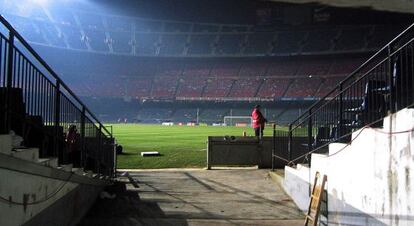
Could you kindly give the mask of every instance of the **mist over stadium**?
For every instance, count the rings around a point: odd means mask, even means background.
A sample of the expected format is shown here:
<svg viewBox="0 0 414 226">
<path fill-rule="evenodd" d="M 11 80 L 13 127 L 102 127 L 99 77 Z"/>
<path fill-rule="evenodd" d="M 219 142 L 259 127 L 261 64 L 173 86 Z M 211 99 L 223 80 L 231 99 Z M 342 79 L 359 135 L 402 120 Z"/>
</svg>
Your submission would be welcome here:
<svg viewBox="0 0 414 226">
<path fill-rule="evenodd" d="M 414 104 L 413 80 L 414 4 L 403 0 L 382 1 L 232 0 L 151 0 L 20 0 L 0 0 L 0 225 L 304 225 L 413 225 L 414 156 L 413 152 Z"/>
</svg>

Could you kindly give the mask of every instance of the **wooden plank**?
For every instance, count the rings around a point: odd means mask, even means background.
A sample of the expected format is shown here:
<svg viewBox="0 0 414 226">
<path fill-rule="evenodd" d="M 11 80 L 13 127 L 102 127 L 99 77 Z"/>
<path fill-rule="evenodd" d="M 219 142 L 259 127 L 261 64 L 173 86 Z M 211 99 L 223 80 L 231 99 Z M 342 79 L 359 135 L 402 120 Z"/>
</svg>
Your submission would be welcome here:
<svg viewBox="0 0 414 226">
<path fill-rule="evenodd" d="M 307 214 L 305 218 L 305 226 L 309 225 L 310 221 L 312 222 L 311 226 L 316 226 L 318 221 L 319 214 L 321 202 L 321 199 L 324 189 L 327 178 L 326 174 L 322 177 L 322 181 L 320 181 L 321 176 L 319 172 L 316 172 L 313 186 L 312 193 L 310 197 L 310 200 L 308 209 Z"/>
</svg>

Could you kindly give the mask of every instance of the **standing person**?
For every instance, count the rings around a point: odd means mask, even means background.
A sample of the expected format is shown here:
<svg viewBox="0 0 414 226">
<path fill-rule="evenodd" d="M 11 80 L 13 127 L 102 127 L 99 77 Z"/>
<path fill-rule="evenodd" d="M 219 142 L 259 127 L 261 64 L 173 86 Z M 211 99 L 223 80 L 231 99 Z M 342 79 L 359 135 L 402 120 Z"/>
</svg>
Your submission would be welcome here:
<svg viewBox="0 0 414 226">
<path fill-rule="evenodd" d="M 259 137 L 263 137 L 263 132 L 265 125 L 265 124 L 267 121 L 264 117 L 260 111 L 260 105 L 256 105 L 253 110 L 252 115 L 252 126 L 255 132 L 255 136 Z"/>
</svg>

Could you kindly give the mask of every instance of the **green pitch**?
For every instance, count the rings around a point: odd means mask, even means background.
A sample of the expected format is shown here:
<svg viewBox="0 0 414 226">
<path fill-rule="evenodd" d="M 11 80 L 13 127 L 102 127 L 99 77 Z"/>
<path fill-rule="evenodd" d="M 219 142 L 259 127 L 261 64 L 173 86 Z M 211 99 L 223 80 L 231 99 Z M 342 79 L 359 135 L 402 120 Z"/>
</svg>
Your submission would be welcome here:
<svg viewBox="0 0 414 226">
<path fill-rule="evenodd" d="M 114 136 L 124 149 L 124 154 L 118 156 L 118 168 L 135 168 L 140 169 L 163 168 L 181 168 L 202 167 L 206 167 L 206 142 L 208 136 L 222 136 L 226 135 L 235 136 L 241 136 L 245 130 L 248 136 L 255 134 L 251 128 L 231 127 L 195 126 L 196 127 L 184 126 L 169 126 L 138 124 L 113 124 L 113 130 Z M 160 152 L 161 156 L 153 157 L 141 157 L 140 153 L 147 151 L 156 151 Z M 265 136 L 272 136 L 272 130 L 270 127 L 265 130 Z"/>
</svg>

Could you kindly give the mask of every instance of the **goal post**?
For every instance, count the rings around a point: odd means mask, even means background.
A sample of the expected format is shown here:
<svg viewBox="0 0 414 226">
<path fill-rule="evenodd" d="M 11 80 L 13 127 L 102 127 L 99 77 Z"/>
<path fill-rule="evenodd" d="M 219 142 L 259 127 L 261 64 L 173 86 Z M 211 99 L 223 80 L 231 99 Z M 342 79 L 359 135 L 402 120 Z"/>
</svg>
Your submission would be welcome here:
<svg viewBox="0 0 414 226">
<path fill-rule="evenodd" d="M 252 118 L 249 116 L 224 116 L 224 120 L 223 121 L 224 125 L 229 126 L 248 126 L 250 127 L 252 122 Z"/>
</svg>

